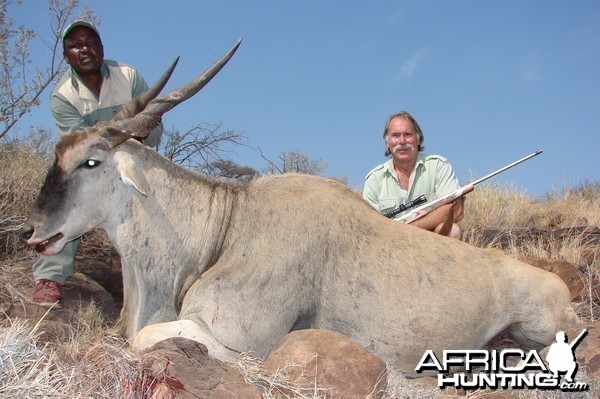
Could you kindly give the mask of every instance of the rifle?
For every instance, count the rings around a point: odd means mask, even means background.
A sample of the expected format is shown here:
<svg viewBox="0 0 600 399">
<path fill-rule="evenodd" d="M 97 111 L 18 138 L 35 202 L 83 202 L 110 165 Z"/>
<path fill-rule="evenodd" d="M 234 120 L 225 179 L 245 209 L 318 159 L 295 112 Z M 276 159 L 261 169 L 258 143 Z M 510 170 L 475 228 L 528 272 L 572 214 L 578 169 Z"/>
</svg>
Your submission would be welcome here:
<svg viewBox="0 0 600 399">
<path fill-rule="evenodd" d="M 425 204 L 409 212 L 393 219 L 405 223 L 410 223 L 424 216 L 435 209 L 443 205 L 450 203 L 458 198 L 467 194 L 474 190 L 474 186 L 492 177 L 529 159 L 542 153 L 542 150 L 538 150 L 533 153 L 510 164 L 479 179 L 467 185 L 466 185 L 451 193 L 434 201 Z"/>
<path fill-rule="evenodd" d="M 420 195 L 420 196 L 409 202 L 405 204 L 401 204 L 398 208 L 384 214 L 383 215 L 388 218 L 392 218 L 400 213 L 401 213 L 422 203 L 427 201 L 426 196 L 424 195 Z"/>
</svg>

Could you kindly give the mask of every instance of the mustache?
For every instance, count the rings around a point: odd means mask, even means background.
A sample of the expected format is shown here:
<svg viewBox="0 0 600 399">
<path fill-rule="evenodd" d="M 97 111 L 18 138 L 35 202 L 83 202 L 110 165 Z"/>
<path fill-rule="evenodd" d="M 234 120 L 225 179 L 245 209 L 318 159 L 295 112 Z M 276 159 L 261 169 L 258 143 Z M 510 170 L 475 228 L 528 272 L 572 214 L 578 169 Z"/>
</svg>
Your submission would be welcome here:
<svg viewBox="0 0 600 399">
<path fill-rule="evenodd" d="M 414 148 L 414 146 L 410 144 L 405 144 L 403 145 L 397 145 L 393 147 L 393 152 L 404 150 L 413 150 Z"/>
</svg>

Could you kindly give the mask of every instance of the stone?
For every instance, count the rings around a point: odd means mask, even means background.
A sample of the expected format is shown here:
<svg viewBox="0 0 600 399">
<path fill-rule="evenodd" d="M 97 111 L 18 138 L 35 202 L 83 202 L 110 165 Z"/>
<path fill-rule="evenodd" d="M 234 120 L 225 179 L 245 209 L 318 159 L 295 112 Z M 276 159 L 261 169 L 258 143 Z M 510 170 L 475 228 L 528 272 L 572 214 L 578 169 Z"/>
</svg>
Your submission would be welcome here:
<svg viewBox="0 0 600 399">
<path fill-rule="evenodd" d="M 281 375 L 290 383 L 291 390 L 280 388 L 283 395 L 292 395 L 293 390 L 308 391 L 315 396 L 330 398 L 381 398 L 387 388 L 387 368 L 385 362 L 342 334 L 326 330 L 307 329 L 294 331 L 288 334 L 277 344 L 272 349 L 263 364 L 263 371 L 267 373 Z"/>
<path fill-rule="evenodd" d="M 200 398 L 209 399 L 229 399 L 238 398 L 259 399 L 263 396 L 258 388 L 246 382 L 242 376 L 232 367 L 209 356 L 205 346 L 195 341 L 178 337 L 160 341 L 142 354 L 141 359 L 144 371 L 141 396 L 153 399 L 179 398 L 184 399 Z"/>
<path fill-rule="evenodd" d="M 520 260 L 526 263 L 556 274 L 565 282 L 570 291 L 571 301 L 577 302 L 582 301 L 584 297 L 591 295 L 596 299 L 600 298 L 600 286 L 597 281 L 583 273 L 576 267 L 570 263 L 562 260 L 548 260 L 530 257 L 525 257 Z"/>
</svg>

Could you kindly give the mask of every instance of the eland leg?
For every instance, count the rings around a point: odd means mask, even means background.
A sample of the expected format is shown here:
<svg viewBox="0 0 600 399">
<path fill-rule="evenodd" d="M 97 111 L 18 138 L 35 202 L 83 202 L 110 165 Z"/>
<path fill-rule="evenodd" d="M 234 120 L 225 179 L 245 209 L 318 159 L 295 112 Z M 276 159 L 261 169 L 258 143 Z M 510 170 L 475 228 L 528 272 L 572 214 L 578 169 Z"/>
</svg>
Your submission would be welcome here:
<svg viewBox="0 0 600 399">
<path fill-rule="evenodd" d="M 206 346 L 208 350 L 208 355 L 222 361 L 231 361 L 236 359 L 239 355 L 239 353 L 226 347 L 203 329 L 200 325 L 193 321 L 189 320 L 179 320 L 175 321 L 160 323 L 149 325 L 140 330 L 135 337 L 132 343 L 132 347 L 134 351 L 140 352 L 148 349 L 160 341 L 175 337 L 180 337 L 190 339 L 198 342 Z"/>
</svg>

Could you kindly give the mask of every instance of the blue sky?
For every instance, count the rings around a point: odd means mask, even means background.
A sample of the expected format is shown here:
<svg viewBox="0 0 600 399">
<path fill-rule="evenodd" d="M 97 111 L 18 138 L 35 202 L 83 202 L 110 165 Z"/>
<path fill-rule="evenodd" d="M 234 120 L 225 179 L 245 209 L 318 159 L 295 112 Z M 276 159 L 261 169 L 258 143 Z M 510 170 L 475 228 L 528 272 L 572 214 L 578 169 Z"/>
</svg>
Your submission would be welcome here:
<svg viewBox="0 0 600 399">
<path fill-rule="evenodd" d="M 135 65 L 151 85 L 178 54 L 182 58 L 166 89 L 173 89 L 195 77 L 242 37 L 244 42 L 232 60 L 204 90 L 163 117 L 166 127 L 184 129 L 203 122 L 216 123 L 244 132 L 248 147 L 240 147 L 230 156 L 235 162 L 260 170 L 266 165 L 257 148 L 274 161 L 279 154 L 294 149 L 327 163 L 326 176 L 347 177 L 350 187 L 361 189 L 366 173 L 384 160 L 382 130 L 387 116 L 403 109 L 415 115 L 424 131 L 426 152 L 440 154 L 449 159 L 463 185 L 541 148 L 544 153 L 494 178 L 491 182 L 512 187 L 534 196 L 586 182 L 599 182 L 598 152 L 600 148 L 600 1 L 390 1 L 221 1 L 183 0 L 107 1 L 87 1 L 99 19 L 106 57 Z M 46 2 L 26 0 L 24 5 L 13 7 L 12 18 L 36 29 L 41 37 L 33 50 L 34 61 L 49 57 L 40 40 L 50 31 Z M 45 94 L 43 103 L 23 125 L 54 127 Z"/>
</svg>

